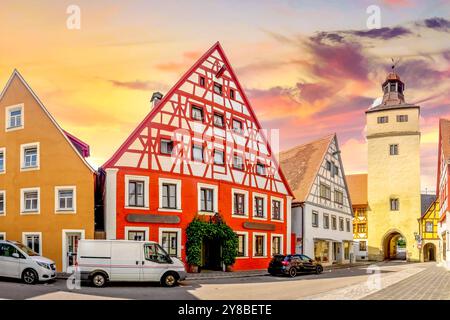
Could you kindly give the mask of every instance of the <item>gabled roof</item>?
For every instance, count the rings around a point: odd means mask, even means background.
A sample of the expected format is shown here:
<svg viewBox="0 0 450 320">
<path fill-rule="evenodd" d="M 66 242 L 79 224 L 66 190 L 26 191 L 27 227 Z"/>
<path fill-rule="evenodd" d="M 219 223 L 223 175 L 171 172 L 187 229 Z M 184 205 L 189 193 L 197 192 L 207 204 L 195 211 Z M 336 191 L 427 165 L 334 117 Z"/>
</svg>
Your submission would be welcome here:
<svg viewBox="0 0 450 320">
<path fill-rule="evenodd" d="M 331 142 L 336 138 L 334 133 L 323 138 L 303 145 L 297 146 L 289 150 L 280 153 L 280 163 L 282 171 L 283 171 L 294 194 L 296 202 L 303 202 L 307 199 L 314 181 L 318 173 Z"/>
<path fill-rule="evenodd" d="M 7 90 L 16 76 L 31 94 L 37 103 L 62 135 L 69 144 L 74 151 L 80 158 L 85 165 L 93 172 L 96 170 L 87 162 L 85 158 L 86 156 L 80 152 L 76 145 L 76 142 L 83 146 L 82 148 L 87 148 L 87 156 L 89 156 L 89 146 L 74 136 L 69 134 L 63 130 L 38 97 L 22 76 L 17 69 L 15 69 L 9 79 L 6 85 L 0 95 L 0 99 L 1 101 Z"/>
<path fill-rule="evenodd" d="M 368 206 L 368 174 L 354 174 L 352 175 L 346 175 L 346 179 L 348 186 L 351 200 L 353 205 L 361 205 Z"/>
<path fill-rule="evenodd" d="M 436 199 L 436 195 L 428 194 L 421 194 L 421 217 L 423 217 L 427 212 L 431 205 L 434 203 Z"/>
<path fill-rule="evenodd" d="M 118 158 L 126 147 L 132 143 L 137 136 L 151 119 L 160 112 L 164 105 L 170 100 L 173 95 L 189 77 L 207 58 L 217 50 L 227 68 L 226 70 L 229 72 L 238 90 L 241 92 L 243 101 L 246 105 L 258 129 L 262 129 L 262 127 L 247 96 L 236 75 L 233 68 L 226 55 L 220 43 L 216 42 L 213 46 L 200 57 L 184 74 L 170 90 L 164 96 L 158 104 L 149 113 L 134 130 L 127 139 L 116 151 L 112 156 L 101 168 L 111 167 Z M 268 151 L 271 156 L 274 166 L 278 167 L 280 176 L 290 196 L 294 196 L 285 177 L 274 155 L 268 142 L 267 138 L 263 132 L 261 132 L 262 139 L 263 139 Z"/>
</svg>

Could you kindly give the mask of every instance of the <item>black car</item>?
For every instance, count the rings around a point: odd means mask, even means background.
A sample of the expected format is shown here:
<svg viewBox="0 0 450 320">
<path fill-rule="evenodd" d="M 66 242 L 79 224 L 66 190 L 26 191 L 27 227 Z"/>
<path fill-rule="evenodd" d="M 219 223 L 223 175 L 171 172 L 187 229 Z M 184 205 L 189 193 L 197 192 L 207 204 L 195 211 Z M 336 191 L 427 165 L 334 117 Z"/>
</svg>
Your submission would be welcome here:
<svg viewBox="0 0 450 320">
<path fill-rule="evenodd" d="M 269 265 L 268 272 L 272 275 L 288 275 L 291 277 L 295 277 L 298 273 L 309 272 L 313 272 L 319 274 L 323 272 L 323 268 L 320 263 L 310 258 L 305 255 L 299 254 L 293 255 L 274 255 Z"/>
</svg>

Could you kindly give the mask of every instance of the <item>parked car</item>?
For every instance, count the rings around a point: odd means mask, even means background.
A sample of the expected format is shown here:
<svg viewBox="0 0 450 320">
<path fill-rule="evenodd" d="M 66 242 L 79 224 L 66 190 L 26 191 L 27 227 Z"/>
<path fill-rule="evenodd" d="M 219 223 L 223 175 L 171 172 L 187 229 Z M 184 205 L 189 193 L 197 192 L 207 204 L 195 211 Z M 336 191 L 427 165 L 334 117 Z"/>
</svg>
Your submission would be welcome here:
<svg viewBox="0 0 450 320">
<path fill-rule="evenodd" d="M 272 275 L 288 275 L 291 277 L 295 277 L 298 273 L 309 272 L 313 272 L 319 274 L 323 272 L 323 268 L 321 264 L 305 255 L 297 254 L 293 255 L 274 255 L 269 265 L 268 272 Z"/>
<path fill-rule="evenodd" d="M 23 282 L 27 284 L 34 284 L 40 281 L 45 282 L 56 278 L 56 270 L 55 263 L 51 260 L 40 255 L 21 243 L 13 241 L 1 240 L 0 243 L 0 276 L 4 277 L 22 279 Z"/>
<path fill-rule="evenodd" d="M 163 286 L 172 287 L 186 278 L 186 272 L 184 264 L 178 259 L 168 255 L 158 243 L 149 241 L 102 240 L 79 240 L 77 266 L 81 274 L 81 280 L 88 280 L 93 285 L 97 287 L 104 287 L 108 281 L 159 282 Z"/>
</svg>

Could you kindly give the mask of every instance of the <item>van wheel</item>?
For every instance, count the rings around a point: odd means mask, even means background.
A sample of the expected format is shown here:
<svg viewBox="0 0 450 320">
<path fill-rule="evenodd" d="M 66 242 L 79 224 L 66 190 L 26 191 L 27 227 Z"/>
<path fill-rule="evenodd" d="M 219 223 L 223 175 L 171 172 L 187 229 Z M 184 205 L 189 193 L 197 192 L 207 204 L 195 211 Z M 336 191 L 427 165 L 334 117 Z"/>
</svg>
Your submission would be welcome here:
<svg viewBox="0 0 450 320">
<path fill-rule="evenodd" d="M 296 268 L 293 267 L 289 269 L 289 276 L 293 278 L 297 275 L 297 271 Z"/>
<path fill-rule="evenodd" d="M 22 281 L 27 284 L 31 285 L 35 284 L 38 280 L 38 276 L 36 272 L 32 269 L 26 269 L 22 274 Z"/>
<path fill-rule="evenodd" d="M 178 282 L 178 278 L 176 274 L 171 272 L 164 274 L 162 278 L 161 279 L 161 285 L 165 287 L 174 287 Z"/>
<path fill-rule="evenodd" d="M 317 274 L 321 274 L 323 271 L 323 267 L 321 266 L 316 266 L 316 272 Z"/>
<path fill-rule="evenodd" d="M 97 273 L 92 276 L 91 281 L 92 285 L 99 288 L 105 286 L 107 281 L 106 276 L 102 273 Z"/>
</svg>

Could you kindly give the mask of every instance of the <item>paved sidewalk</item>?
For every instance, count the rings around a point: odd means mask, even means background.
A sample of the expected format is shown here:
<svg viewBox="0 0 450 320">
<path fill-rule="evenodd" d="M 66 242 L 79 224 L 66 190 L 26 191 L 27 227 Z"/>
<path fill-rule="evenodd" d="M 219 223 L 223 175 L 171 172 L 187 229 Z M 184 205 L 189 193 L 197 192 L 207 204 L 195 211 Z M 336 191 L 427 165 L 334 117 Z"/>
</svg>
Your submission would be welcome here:
<svg viewBox="0 0 450 320">
<path fill-rule="evenodd" d="M 450 271 L 448 271 L 443 267 L 435 265 L 394 285 L 381 290 L 364 298 L 364 300 L 450 300 Z"/>
</svg>

